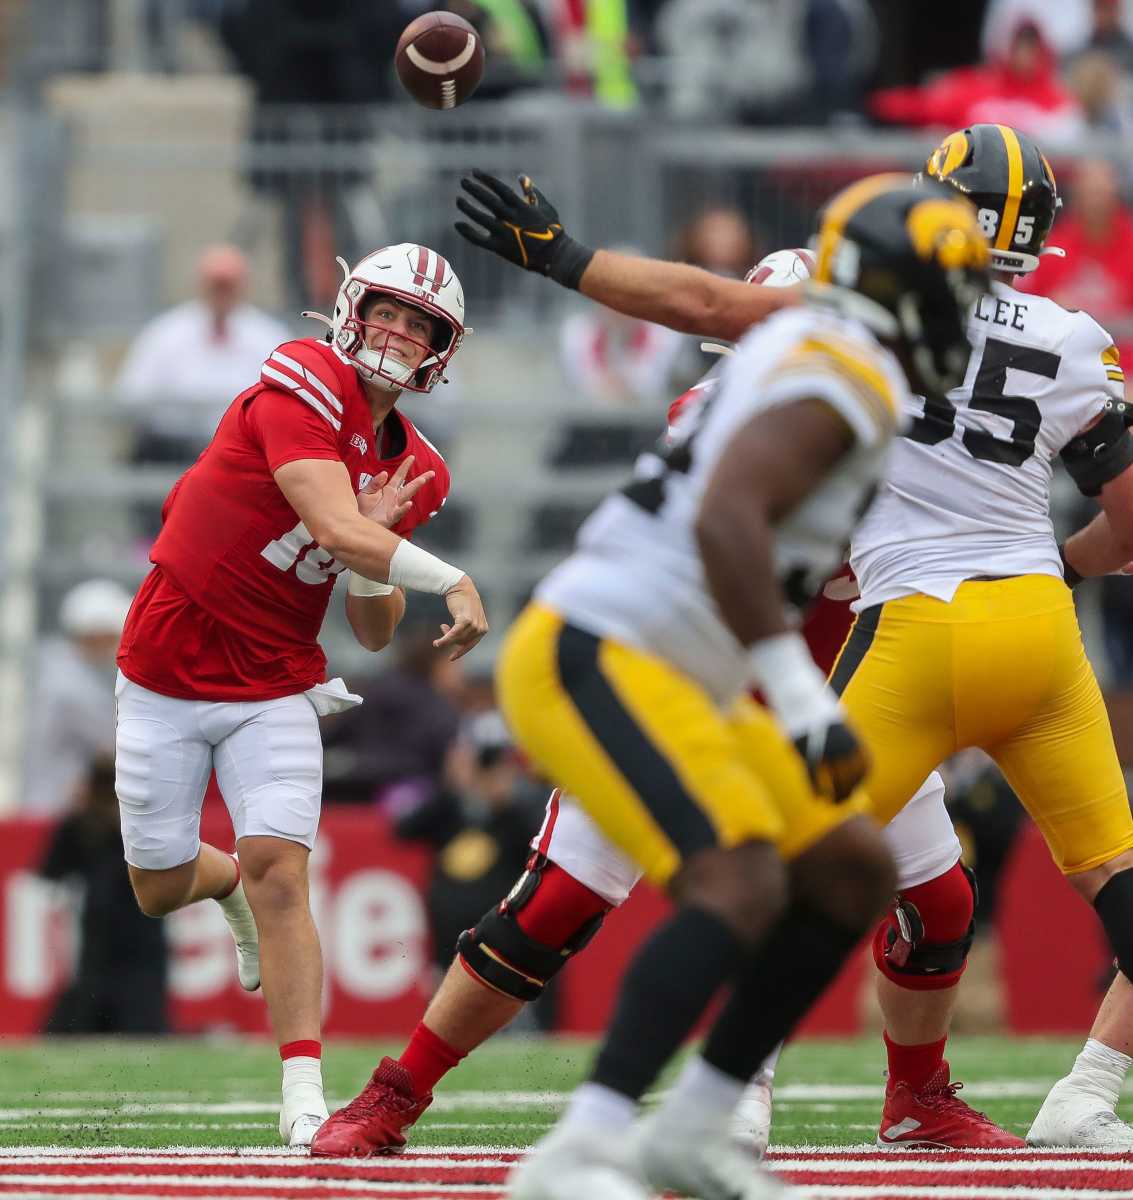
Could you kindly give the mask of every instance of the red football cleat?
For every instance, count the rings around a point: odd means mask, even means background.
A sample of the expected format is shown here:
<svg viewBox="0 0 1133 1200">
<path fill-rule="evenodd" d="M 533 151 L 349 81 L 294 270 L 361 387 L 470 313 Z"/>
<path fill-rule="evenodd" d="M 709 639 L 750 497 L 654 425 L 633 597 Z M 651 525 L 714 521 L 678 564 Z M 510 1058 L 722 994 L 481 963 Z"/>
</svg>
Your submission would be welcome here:
<svg viewBox="0 0 1133 1200">
<path fill-rule="evenodd" d="M 332 1115 L 319 1129 L 310 1147 L 311 1156 L 342 1157 L 361 1157 L 396 1152 L 406 1145 L 405 1130 L 412 1126 L 432 1102 L 432 1092 L 419 1098 L 414 1095 L 411 1075 L 407 1069 L 394 1059 L 385 1057 L 358 1097 Z"/>
<path fill-rule="evenodd" d="M 1021 1148 L 1027 1146 L 1025 1140 L 999 1127 L 984 1114 L 973 1109 L 956 1095 L 963 1083 L 951 1083 L 946 1060 L 918 1092 L 902 1081 L 887 1089 L 877 1144 L 883 1146 L 959 1149 L 988 1148 Z"/>
</svg>

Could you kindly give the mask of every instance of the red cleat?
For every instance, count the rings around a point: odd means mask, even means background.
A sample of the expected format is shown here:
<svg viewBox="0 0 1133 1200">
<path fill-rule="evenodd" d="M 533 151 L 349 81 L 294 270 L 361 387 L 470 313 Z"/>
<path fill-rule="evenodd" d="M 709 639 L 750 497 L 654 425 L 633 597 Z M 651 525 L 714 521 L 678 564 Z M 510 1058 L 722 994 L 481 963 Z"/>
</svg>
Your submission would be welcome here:
<svg viewBox="0 0 1133 1200">
<path fill-rule="evenodd" d="M 413 1125 L 432 1102 L 432 1092 L 420 1098 L 415 1096 L 410 1072 L 393 1058 L 385 1057 L 358 1097 L 336 1112 L 319 1128 L 310 1147 L 311 1156 L 340 1157 L 364 1157 L 397 1152 L 406 1145 L 405 1131 Z"/>
<path fill-rule="evenodd" d="M 958 1149 L 993 1148 L 1021 1148 L 1026 1146 L 1025 1140 L 999 1127 L 984 1114 L 973 1109 L 955 1094 L 964 1084 L 949 1082 L 949 1067 L 946 1060 L 919 1091 L 914 1091 L 908 1084 L 900 1082 L 887 1090 L 877 1144 L 883 1146 Z"/>
</svg>

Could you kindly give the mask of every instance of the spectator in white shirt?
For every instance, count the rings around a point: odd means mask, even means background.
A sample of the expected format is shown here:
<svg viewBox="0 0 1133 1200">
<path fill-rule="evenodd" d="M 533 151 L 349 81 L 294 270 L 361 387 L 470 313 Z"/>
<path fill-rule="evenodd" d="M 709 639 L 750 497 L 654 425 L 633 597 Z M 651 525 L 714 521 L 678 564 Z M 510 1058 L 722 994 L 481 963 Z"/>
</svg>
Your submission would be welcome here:
<svg viewBox="0 0 1133 1200">
<path fill-rule="evenodd" d="M 95 579 L 79 584 L 65 595 L 59 611 L 59 635 L 47 638 L 39 648 L 32 696 L 27 710 L 27 731 L 21 808 L 30 815 L 58 817 L 71 808 L 96 761 L 114 755 L 115 733 L 115 656 L 132 595 L 114 582 Z"/>
<path fill-rule="evenodd" d="M 274 348 L 292 335 L 282 323 L 244 301 L 249 276 L 246 256 L 234 246 L 217 245 L 204 250 L 197 267 L 199 297 L 168 310 L 144 326 L 131 345 L 118 382 L 119 395 L 138 410 L 135 462 L 188 463 L 210 440 L 222 413 L 237 394 L 257 381 L 261 364 Z"/>
</svg>

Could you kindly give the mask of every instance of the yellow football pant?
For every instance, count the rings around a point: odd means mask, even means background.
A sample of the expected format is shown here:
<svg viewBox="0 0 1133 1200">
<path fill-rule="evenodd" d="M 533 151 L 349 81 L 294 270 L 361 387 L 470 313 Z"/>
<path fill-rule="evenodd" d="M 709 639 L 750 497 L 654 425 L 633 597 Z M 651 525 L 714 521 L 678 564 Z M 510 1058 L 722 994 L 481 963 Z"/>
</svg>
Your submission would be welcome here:
<svg viewBox="0 0 1133 1200">
<path fill-rule="evenodd" d="M 836 807 L 813 793 L 801 758 L 770 715 L 745 695 L 724 713 L 701 686 L 662 659 L 610 639 L 600 639 L 567 624 L 552 609 L 534 602 L 523 612 L 506 636 L 496 673 L 500 706 L 519 744 L 541 772 L 576 797 L 603 832 L 657 884 L 665 885 L 683 862 L 700 850 L 755 840 L 771 840 L 786 859 L 800 853 L 846 819 L 869 808 L 863 793 Z"/>
<path fill-rule="evenodd" d="M 949 604 L 920 594 L 862 610 L 834 666 L 831 681 L 874 758 L 868 791 L 878 819 L 887 822 L 902 808 L 931 770 L 961 748 L 980 747 L 994 760 L 1045 837 L 1055 861 L 1066 874 L 1088 870 L 1133 847 L 1133 819 L 1103 699 L 1084 650 L 1070 591 L 1061 580 L 1046 576 L 1023 576 L 991 581 L 965 581 Z"/>
</svg>

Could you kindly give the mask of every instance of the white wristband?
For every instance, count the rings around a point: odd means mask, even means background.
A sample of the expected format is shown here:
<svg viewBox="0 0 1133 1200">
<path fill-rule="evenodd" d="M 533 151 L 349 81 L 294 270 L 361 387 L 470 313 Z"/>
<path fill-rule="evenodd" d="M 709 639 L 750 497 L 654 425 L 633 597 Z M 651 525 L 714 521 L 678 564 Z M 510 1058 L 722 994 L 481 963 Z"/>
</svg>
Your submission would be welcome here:
<svg viewBox="0 0 1133 1200">
<path fill-rule="evenodd" d="M 355 572 L 349 572 L 348 587 L 349 594 L 361 597 L 373 597 L 391 595 L 395 589 L 393 585 L 373 581 Z"/>
<path fill-rule="evenodd" d="M 389 584 L 443 596 L 455 587 L 464 576 L 464 572 L 403 539 L 396 548 L 390 560 L 388 578 Z"/>
<path fill-rule="evenodd" d="M 828 685 L 825 676 L 815 663 L 805 642 L 799 634 L 792 632 L 761 640 L 749 648 L 750 677 L 766 697 L 769 707 L 791 733 L 807 728 L 816 716 L 834 712 L 839 706 L 837 698 Z"/>
</svg>

